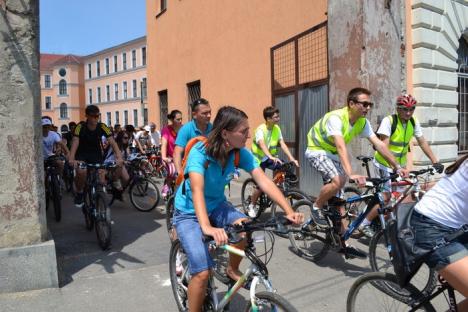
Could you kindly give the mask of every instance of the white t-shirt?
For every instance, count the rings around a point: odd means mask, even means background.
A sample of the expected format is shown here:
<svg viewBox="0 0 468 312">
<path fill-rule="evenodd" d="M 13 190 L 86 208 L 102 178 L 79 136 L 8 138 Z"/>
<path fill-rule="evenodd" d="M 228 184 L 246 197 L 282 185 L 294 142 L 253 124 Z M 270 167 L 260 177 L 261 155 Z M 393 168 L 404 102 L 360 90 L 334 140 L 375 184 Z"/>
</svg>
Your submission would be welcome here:
<svg viewBox="0 0 468 312">
<path fill-rule="evenodd" d="M 431 189 L 430 189 L 416 205 L 414 210 L 442 224 L 452 228 L 457 229 L 463 225 L 468 223 L 468 160 L 461 164 L 456 172 L 449 176 L 445 176 Z"/>
<path fill-rule="evenodd" d="M 53 131 L 49 131 L 47 137 L 43 137 L 43 158 L 45 159 L 49 157 L 50 156 L 54 155 L 54 148 L 55 144 L 61 142 L 61 139 L 60 135 Z"/>
<path fill-rule="evenodd" d="M 138 131 L 134 138 L 139 141 L 143 148 L 147 147 L 150 145 L 147 143 L 151 143 L 151 141 L 152 139 L 150 135 L 146 136 L 144 135 L 145 131 Z M 135 145 L 136 147 L 136 142 Z"/>
<path fill-rule="evenodd" d="M 343 130 L 342 132 L 343 124 L 341 118 L 335 115 L 331 115 L 326 123 L 325 128 L 327 136 L 337 135 L 339 136 L 343 136 Z M 305 154 L 307 158 L 311 156 L 322 155 L 326 155 L 333 160 L 340 161 L 338 154 L 329 153 L 324 150 L 312 150 L 306 149 Z M 376 135 L 375 134 L 370 124 L 369 120 L 366 119 L 365 125 L 362 131 L 359 135 L 360 138 L 369 138 Z M 353 124 L 351 131 L 354 126 Z"/>
<path fill-rule="evenodd" d="M 157 130 L 153 131 L 155 132 L 150 132 L 151 142 L 152 145 L 158 147 L 160 145 L 160 141 L 161 135 L 159 131 Z"/>
</svg>

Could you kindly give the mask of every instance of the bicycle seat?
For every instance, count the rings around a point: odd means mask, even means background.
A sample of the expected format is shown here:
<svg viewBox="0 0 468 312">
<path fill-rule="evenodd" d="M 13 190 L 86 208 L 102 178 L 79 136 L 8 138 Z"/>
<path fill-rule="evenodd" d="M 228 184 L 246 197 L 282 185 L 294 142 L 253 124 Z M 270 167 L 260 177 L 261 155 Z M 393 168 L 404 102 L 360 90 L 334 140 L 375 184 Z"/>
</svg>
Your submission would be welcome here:
<svg viewBox="0 0 468 312">
<path fill-rule="evenodd" d="M 360 155 L 359 156 L 355 157 L 359 160 L 366 163 L 374 159 L 372 156 L 368 156 Z"/>
</svg>

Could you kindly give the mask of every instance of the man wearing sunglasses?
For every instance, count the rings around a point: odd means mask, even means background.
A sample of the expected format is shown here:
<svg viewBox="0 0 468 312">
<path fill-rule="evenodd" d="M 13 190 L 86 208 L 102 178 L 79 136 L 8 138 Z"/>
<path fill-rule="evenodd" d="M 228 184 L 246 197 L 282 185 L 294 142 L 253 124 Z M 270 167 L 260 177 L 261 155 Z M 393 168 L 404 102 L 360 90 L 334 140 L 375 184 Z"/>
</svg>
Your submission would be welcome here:
<svg viewBox="0 0 468 312">
<path fill-rule="evenodd" d="M 443 168 L 433 153 L 429 145 L 423 136 L 422 129 L 419 122 L 413 116 L 417 102 L 414 97 L 408 94 L 402 94 L 396 98 L 396 114 L 387 116 L 382 121 L 377 131 L 379 137 L 389 149 L 397 161 L 400 166 L 408 169 L 412 164 L 407 162 L 407 155 L 410 150 L 410 142 L 414 136 L 424 154 L 429 158 L 433 165 L 438 171 L 442 172 Z M 374 163 L 377 175 L 383 178 L 388 177 L 392 170 L 391 166 L 386 160 L 380 152 L 376 151 L 374 157 Z M 374 233 L 370 226 L 371 221 L 379 214 L 376 206 L 367 216 L 358 229 L 368 237 L 372 237 Z M 391 182 L 388 181 L 384 189 L 385 200 L 388 201 L 390 197 L 391 187 Z"/>
<path fill-rule="evenodd" d="M 366 116 L 374 105 L 370 100 L 371 92 L 364 88 L 354 88 L 348 92 L 346 107 L 329 112 L 315 123 L 307 135 L 308 145 L 305 155 L 311 165 L 321 174 L 324 184 L 313 206 L 312 216 L 316 224 L 321 227 L 327 227 L 328 224 L 323 216 L 321 208 L 330 200 L 335 203 L 334 205 L 343 209 L 342 190 L 348 178 L 355 180 L 361 186 L 365 185 L 366 177 L 355 173 L 352 168 L 347 148 L 352 139 L 356 137 L 367 138 L 389 163 L 394 170 L 406 176 L 406 171 L 401 168 L 385 144 L 379 140 L 373 131 Z M 348 256 L 366 258 L 365 253 L 347 244 L 343 250 Z"/>
</svg>

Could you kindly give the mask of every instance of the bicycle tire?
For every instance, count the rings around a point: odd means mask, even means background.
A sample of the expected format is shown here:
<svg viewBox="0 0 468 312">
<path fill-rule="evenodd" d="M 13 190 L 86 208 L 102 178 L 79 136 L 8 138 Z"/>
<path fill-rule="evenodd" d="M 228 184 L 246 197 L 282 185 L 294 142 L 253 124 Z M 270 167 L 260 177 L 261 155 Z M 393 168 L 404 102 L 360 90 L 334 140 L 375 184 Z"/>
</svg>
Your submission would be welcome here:
<svg viewBox="0 0 468 312">
<path fill-rule="evenodd" d="M 91 196 L 92 196 L 90 192 L 86 191 L 84 194 L 84 203 L 82 209 L 83 214 L 85 219 L 85 225 L 87 230 L 90 231 L 94 228 L 94 218 L 91 214 L 90 208 L 92 205 Z"/>
<path fill-rule="evenodd" d="M 61 204 L 61 199 L 60 180 L 59 176 L 58 176 L 54 174 L 51 178 L 52 178 L 51 192 L 52 194 L 52 201 L 54 208 L 54 213 L 56 223 L 61 221 L 61 209 L 62 211 Z"/>
<path fill-rule="evenodd" d="M 257 306 L 261 308 L 254 311 L 277 311 L 294 312 L 298 311 L 285 299 L 279 295 L 273 292 L 263 291 L 264 292 L 259 292 L 255 294 L 256 302 Z M 252 309 L 251 303 L 252 302 L 248 301 L 244 310 L 244 311 L 248 312 L 253 310 Z"/>
<path fill-rule="evenodd" d="M 253 178 L 247 178 L 242 185 L 241 190 L 241 196 L 242 212 L 247 215 L 249 215 L 248 212 L 248 208 L 251 203 L 251 197 L 257 188 L 257 185 Z M 254 217 L 258 217 L 263 210 L 267 207 L 261 207 L 261 203 L 260 199 L 261 195 L 259 197 L 256 204 L 255 203 L 256 212 L 256 216 Z"/>
<path fill-rule="evenodd" d="M 404 301 L 393 296 L 385 292 L 385 287 L 381 287 L 382 284 L 393 284 L 397 287 L 398 285 L 396 276 L 392 274 L 380 272 L 371 272 L 363 275 L 356 280 L 351 287 L 348 293 L 346 307 L 348 312 L 363 312 L 370 311 L 374 312 L 385 311 L 407 311 L 409 308 L 407 304 L 410 301 Z M 423 296 L 415 286 L 408 284 L 404 289 L 411 294 L 411 299 L 423 298 Z M 426 302 L 419 311 L 435 312 L 436 311 L 430 302 Z M 368 290 L 373 293 L 364 297 L 363 293 Z M 401 306 L 403 308 L 397 310 L 397 305 Z M 388 304 L 389 300 L 393 300 L 391 304 Z M 393 310 L 388 309 L 391 306 Z M 360 304 L 362 299 L 362 305 Z"/>
<path fill-rule="evenodd" d="M 284 192 L 285 199 L 286 198 L 289 202 L 292 208 L 294 204 L 294 203 L 300 200 L 305 199 L 305 200 L 310 199 L 310 196 L 304 192 L 299 189 L 292 188 Z M 277 204 L 273 202 L 271 206 L 271 214 L 272 218 L 276 218 L 277 216 Z M 288 238 L 288 234 L 276 233 L 274 234 L 283 238 Z M 284 215 L 284 213 L 281 209 L 281 214 Z"/>
<path fill-rule="evenodd" d="M 156 185 L 151 179 L 145 178 L 138 178 L 132 182 L 129 190 L 129 194 L 130 200 L 134 207 L 138 210 L 144 212 L 149 212 L 156 208 L 159 201 L 160 195 L 159 190 Z"/>
<path fill-rule="evenodd" d="M 315 262 L 321 260 L 327 253 L 330 247 L 330 240 L 325 231 L 319 229 L 313 222 L 307 227 L 303 227 L 299 233 L 295 232 L 289 232 L 289 238 L 293 251 L 302 258 Z M 292 207 L 294 211 L 304 213 L 306 221 L 310 219 L 311 211 L 313 204 L 311 200 L 298 200 Z"/>
<path fill-rule="evenodd" d="M 95 229 L 99 245 L 102 250 L 106 250 L 110 247 L 112 230 L 111 231 L 110 209 L 107 203 L 107 200 L 103 192 L 96 192 L 96 212 Z"/>
<path fill-rule="evenodd" d="M 177 238 L 171 245 L 169 260 L 169 269 L 171 285 L 174 297 L 179 311 L 188 311 L 188 297 L 187 290 L 188 284 L 190 280 L 190 274 L 188 268 L 188 261 L 183 250 L 179 240 Z M 177 272 L 177 266 L 176 264 L 178 253 L 180 257 L 180 267 L 181 271 Z"/>
<path fill-rule="evenodd" d="M 73 188 L 74 177 L 73 176 L 73 169 L 67 168 L 67 165 L 64 170 L 64 176 L 65 188 L 67 192 L 72 192 Z"/>
<path fill-rule="evenodd" d="M 369 260 L 371 269 L 375 272 L 381 272 L 394 274 L 393 265 L 389 257 L 385 242 L 384 231 L 380 230 L 372 238 L 369 245 Z M 437 285 L 438 280 L 437 273 L 434 269 L 430 268 L 424 263 L 419 270 L 411 280 L 413 286 L 415 286 L 422 294 L 431 294 Z M 388 291 L 397 296 L 402 300 L 406 300 L 410 294 L 403 292 L 399 292 L 399 289 L 393 289 L 390 285 L 386 285 Z"/>
</svg>

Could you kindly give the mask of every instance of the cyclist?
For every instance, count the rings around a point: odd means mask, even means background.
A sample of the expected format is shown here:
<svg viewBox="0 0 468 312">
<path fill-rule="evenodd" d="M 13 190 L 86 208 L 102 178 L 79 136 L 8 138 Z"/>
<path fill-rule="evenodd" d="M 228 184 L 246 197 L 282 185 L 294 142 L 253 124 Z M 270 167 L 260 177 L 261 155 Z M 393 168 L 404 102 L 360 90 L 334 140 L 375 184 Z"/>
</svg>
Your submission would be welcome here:
<svg viewBox="0 0 468 312">
<path fill-rule="evenodd" d="M 308 146 L 305 155 L 312 167 L 316 169 L 321 175 L 324 183 L 316 200 L 313 205 L 312 216 L 317 225 L 324 227 L 329 226 L 323 216 L 321 209 L 324 204 L 335 196 L 341 198 L 343 194 L 342 189 L 348 177 L 354 180 L 362 187 L 365 183 L 366 177 L 353 172 L 346 145 L 355 137 L 359 135 L 368 139 L 390 164 L 393 169 L 404 175 L 408 173 L 397 162 L 384 143 L 377 138 L 370 125 L 369 121 L 365 117 L 374 104 L 370 100 L 371 92 L 364 88 L 355 88 L 349 91 L 347 98 L 347 106 L 343 108 L 329 112 L 315 123 L 307 134 Z M 345 248 L 347 254 L 357 257 L 365 257 L 365 254 L 348 244 Z"/>
<path fill-rule="evenodd" d="M 49 157 L 55 155 L 55 151 L 58 146 L 67 158 L 69 154 L 69 150 L 63 142 L 59 135 L 55 132 L 51 130 L 52 122 L 47 118 L 42 118 L 41 123 L 42 121 L 42 135 L 43 159 L 45 160 Z M 64 166 L 64 162 L 60 160 L 56 160 L 56 164 L 59 171 L 60 175 L 62 175 Z"/>
<path fill-rule="evenodd" d="M 394 156 L 399 165 L 408 169 L 412 164 L 407 162 L 407 154 L 410 149 L 410 144 L 411 140 L 414 136 L 425 155 L 429 158 L 435 168 L 443 169 L 443 167 L 433 153 L 427 142 L 423 136 L 422 129 L 418 120 L 413 117 L 417 102 L 415 98 L 407 94 L 402 94 L 396 98 L 396 110 L 397 114 L 386 116 L 382 121 L 376 133 L 389 149 Z M 374 163 L 377 175 L 383 178 L 388 177 L 393 170 L 385 159 L 377 150 L 374 155 Z M 368 237 L 372 237 L 374 232 L 370 226 L 371 222 L 378 214 L 378 207 L 375 207 L 366 217 L 366 218 L 359 227 L 359 230 Z M 388 202 L 390 197 L 391 187 L 391 181 L 388 181 L 384 188 L 385 201 Z M 392 133 L 392 126 L 394 123 L 393 117 L 396 117 L 396 127 Z"/>
<path fill-rule="evenodd" d="M 280 118 L 279 109 L 273 106 L 269 106 L 263 109 L 263 116 L 266 121 L 255 129 L 255 137 L 252 143 L 252 152 L 262 170 L 268 169 L 275 171 L 283 162 L 278 156 L 278 145 L 282 151 L 286 154 L 290 161 L 294 162 L 297 167 L 299 167 L 298 161 L 293 157 L 284 141 L 279 124 Z M 254 206 L 262 192 L 258 189 L 251 195 L 251 203 L 249 204 L 248 211 L 250 217 L 256 217 L 256 211 Z"/>
<path fill-rule="evenodd" d="M 70 149 L 71 147 L 73 137 L 73 133 L 75 129 L 76 125 L 76 123 L 72 121 L 73 122 L 69 122 L 68 127 L 69 127 L 69 131 L 64 135 L 63 134 L 63 138 L 67 141 L 67 148 Z"/>
<path fill-rule="evenodd" d="M 212 128 L 212 124 L 210 123 L 211 115 L 211 108 L 208 101 L 204 97 L 196 100 L 191 104 L 192 116 L 192 121 L 189 122 L 182 126 L 178 133 L 176 138 L 174 151 L 173 155 L 174 159 L 173 159 L 176 171 L 180 173 L 181 167 L 181 163 L 185 147 L 189 140 L 195 137 L 200 135 L 207 136 L 210 132 Z"/>
<path fill-rule="evenodd" d="M 151 148 L 152 145 L 151 140 L 150 132 L 151 130 L 150 126 L 145 126 L 144 128 L 135 135 L 135 141 L 139 142 L 139 143 L 141 147 L 141 152 L 143 153 L 147 150 L 145 149 Z"/>
<path fill-rule="evenodd" d="M 464 225 L 468 225 L 468 154 L 459 159 L 445 170 L 446 175 L 433 187 L 425 195 L 416 205 L 411 218 L 411 223 L 415 231 L 415 245 L 424 249 L 431 249 L 437 245 L 440 240 L 456 231 Z M 426 262 L 428 266 L 436 269 L 449 284 L 468 299 L 468 233 L 466 232 L 462 236 L 437 249 L 426 257 Z M 466 299 L 458 305 L 458 311 L 468 311 L 468 300 Z"/>
<path fill-rule="evenodd" d="M 165 198 L 174 179 L 176 175 L 175 167 L 173 161 L 173 154 L 175 146 L 175 141 L 179 130 L 182 126 L 182 113 L 178 110 L 173 110 L 166 116 L 171 123 L 165 127 L 161 131 L 161 155 L 162 159 L 165 163 L 167 172 L 167 176 L 164 183 L 161 194 L 163 198 Z"/>
<path fill-rule="evenodd" d="M 148 126 L 146 126 L 150 128 L 149 133 L 151 139 L 151 143 L 152 147 L 160 147 L 161 137 L 161 133 L 157 130 L 156 129 L 156 125 L 154 122 L 150 122 Z"/>
<path fill-rule="evenodd" d="M 298 225 L 303 219 L 303 215 L 293 211 L 281 192 L 271 180 L 267 178 L 256 162 L 251 153 L 244 147 L 249 135 L 249 127 L 247 117 L 245 113 L 233 107 L 225 106 L 218 111 L 212 130 L 209 135 L 206 145 L 201 142 L 197 143 L 190 151 L 184 173 L 190 177 L 183 182 L 186 187 L 179 187 L 176 194 L 175 205 L 174 223 L 183 248 L 187 256 L 191 279 L 188 286 L 188 298 L 189 310 L 193 312 L 200 311 L 203 303 L 210 269 L 213 265 L 206 245 L 203 241 L 203 234 L 212 236 L 218 245 L 226 244 L 229 240 L 223 227 L 229 224 L 233 224 L 247 220 L 246 216 L 237 210 L 227 201 L 224 195 L 224 187 L 232 179 L 234 172 L 234 150 L 239 148 L 240 156 L 240 167 L 251 174 L 257 183 L 273 200 L 279 204 L 286 213 L 286 217 Z M 240 278 L 239 265 L 242 258 L 231 254 L 226 273 L 234 280 Z M 239 248 L 245 247 L 245 241 L 235 245 Z"/>
<path fill-rule="evenodd" d="M 135 140 L 135 129 L 133 125 L 125 125 L 125 131 L 130 135 L 129 140 L 130 151 L 133 153 L 139 151 L 142 153 L 144 153 L 143 149 L 140 144 L 138 140 Z"/>
<path fill-rule="evenodd" d="M 103 135 L 107 140 L 115 154 L 115 159 L 118 166 L 122 166 L 123 162 L 122 156 L 109 128 L 103 123 L 99 122 L 100 115 L 99 108 L 94 105 L 88 105 L 85 111 L 86 117 L 86 121 L 81 122 L 76 126 L 72 143 L 69 162 L 75 168 L 78 162 L 95 163 L 102 163 L 104 159 L 104 150 L 102 144 Z M 78 207 L 82 207 L 84 198 L 83 193 L 87 173 L 86 169 L 77 168 L 76 172 L 75 181 L 76 194 L 74 204 Z M 105 186 L 105 174 L 104 170 L 99 170 L 100 183 Z"/>
<path fill-rule="evenodd" d="M 130 179 L 128 172 L 125 166 L 120 166 L 115 169 L 112 175 L 112 183 L 115 190 L 115 197 L 120 200 L 122 200 L 122 195 L 123 185 L 127 185 Z M 125 131 L 119 131 L 115 137 L 115 141 L 119 149 L 121 154 L 124 161 L 126 161 L 130 152 L 129 149 L 129 141 L 130 135 Z M 116 160 L 114 151 L 110 148 L 106 148 L 105 163 L 114 163 Z"/>
</svg>

